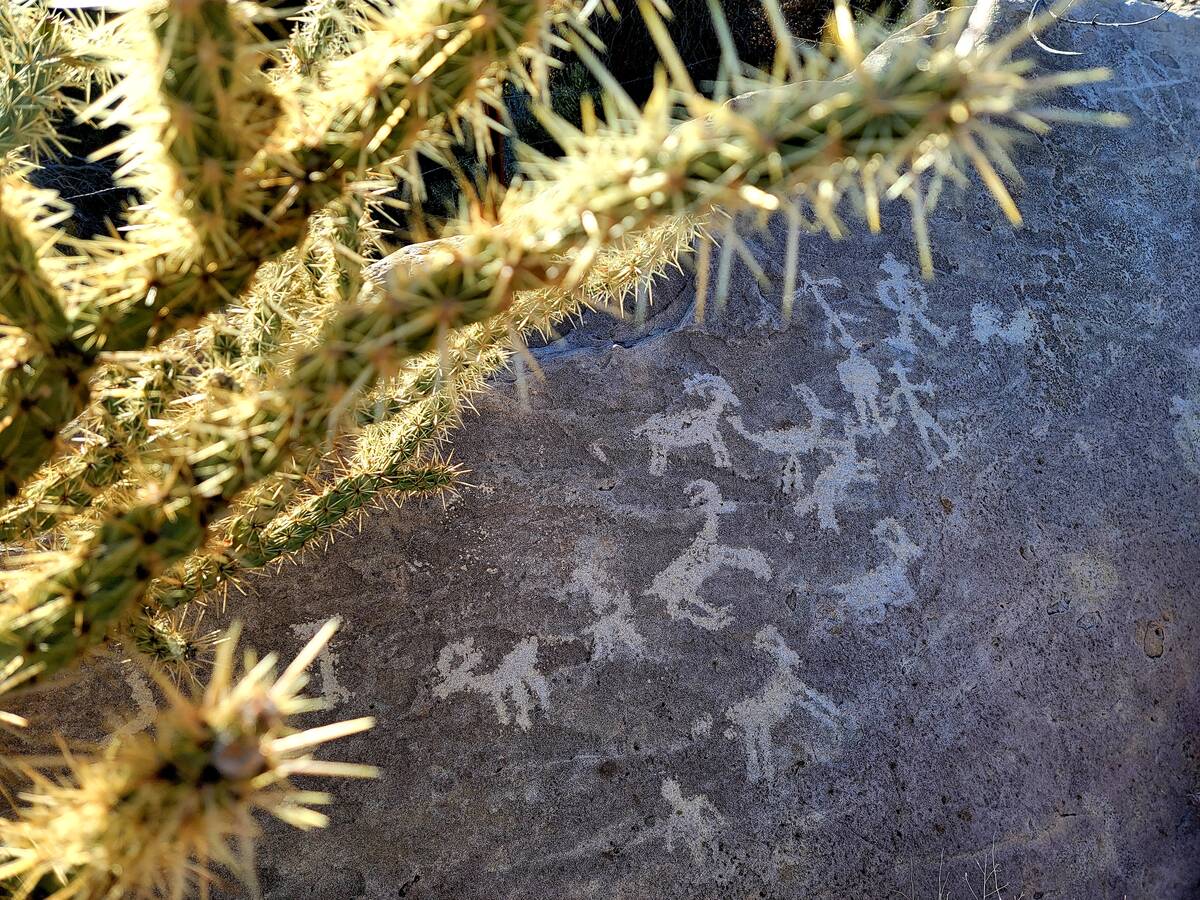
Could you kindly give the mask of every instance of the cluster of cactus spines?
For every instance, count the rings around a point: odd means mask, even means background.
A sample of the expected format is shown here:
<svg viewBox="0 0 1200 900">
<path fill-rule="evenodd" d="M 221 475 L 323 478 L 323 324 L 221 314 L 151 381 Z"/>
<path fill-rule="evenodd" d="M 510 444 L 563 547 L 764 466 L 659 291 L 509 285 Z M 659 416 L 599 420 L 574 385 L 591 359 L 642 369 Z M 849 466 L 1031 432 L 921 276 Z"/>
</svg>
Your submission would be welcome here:
<svg viewBox="0 0 1200 900">
<path fill-rule="evenodd" d="M 782 42 L 776 74 L 753 77 L 741 68 L 718 3 L 711 3 L 729 82 L 708 99 L 696 91 L 661 22 L 662 0 L 639 3 L 667 71 L 645 110 L 633 105 L 597 62 L 585 22 L 595 4 L 565 0 L 434 0 L 369 6 L 349 0 L 312 0 L 286 48 L 268 45 L 255 25 L 256 7 L 232 0 L 166 0 L 85 28 L 76 22 L 54 32 L 53 77 L 65 84 L 83 69 L 105 91 L 80 114 L 129 131 L 111 150 L 122 163 L 116 178 L 141 196 L 122 237 L 72 241 L 58 225 L 70 211 L 50 193 L 31 191 L 16 166 L 0 186 L 0 487 L 0 538 L 26 547 L 0 571 L 0 690 L 45 681 L 112 637 L 182 681 L 198 681 L 197 657 L 212 640 L 176 611 L 254 571 L 321 543 L 379 501 L 448 490 L 460 475 L 441 450 L 485 378 L 524 350 L 524 338 L 594 305 L 619 310 L 631 295 L 642 313 L 655 278 L 699 242 L 697 312 L 708 289 L 709 232 L 724 233 L 715 289 L 720 297 L 735 253 L 745 251 L 733 228 L 738 212 L 789 218 L 784 304 L 791 298 L 802 228 L 842 233 L 840 210 L 848 199 L 875 230 L 886 198 L 908 199 L 923 268 L 931 268 L 925 220 L 945 181 L 974 168 L 1011 218 L 1018 218 L 1004 184 L 1011 125 L 1040 131 L 1056 113 L 1038 107 L 1046 91 L 1098 73 L 1032 78 L 1007 56 L 1022 36 L 980 46 L 965 12 L 951 12 L 938 33 L 874 49 L 887 32 L 872 22 L 859 30 L 839 4 L 829 52 L 801 51 L 786 33 L 775 0 L 763 2 Z M 16 895 L 58 883 L 69 897 L 183 889 L 186 860 L 215 858 L 237 868 L 225 841 L 251 833 L 248 805 L 282 767 L 264 749 L 303 743 L 280 736 L 297 684 L 268 690 L 261 665 L 235 689 L 227 643 L 202 700 L 173 699 L 154 736 L 125 738 L 105 760 L 78 765 L 74 782 L 58 786 L 36 775 L 40 801 L 0 828 Z M 414 151 L 471 133 L 483 153 L 502 113 L 500 82 L 517 78 L 545 104 L 546 48 L 570 45 L 606 88 L 603 120 L 587 105 L 580 131 L 542 112 L 565 156 L 533 161 L 496 208 L 475 208 L 443 239 L 387 257 L 374 220 L 380 180 L 415 177 Z M 251 791 L 232 770 L 218 806 L 203 807 L 211 829 L 151 834 L 149 824 L 197 791 L 187 772 L 257 759 Z M 50 813 L 85 808 L 101 811 L 82 827 L 57 826 Z M 304 825 L 319 821 L 282 799 L 283 816 Z M 87 68 L 68 50 L 86 32 Z M 28 90 L 33 36 L 18 68 Z M 37 99 L 41 123 L 61 97 Z"/>
<path fill-rule="evenodd" d="M 292 786 L 295 776 L 375 777 L 372 766 L 318 760 L 312 755 L 322 744 L 372 728 L 373 719 L 360 718 L 300 731 L 294 717 L 323 706 L 323 700 L 302 696 L 307 669 L 337 628 L 336 620 L 324 626 L 277 678 L 274 654 L 259 660 L 247 653 L 244 675 L 235 677 L 236 628 L 218 647 L 208 686 L 198 696 L 185 696 L 164 678 L 157 682 L 168 703 L 157 715 L 153 733 L 120 734 L 104 752 L 92 758 L 67 757 L 68 777 L 55 780 L 30 767 L 25 770 L 34 787 L 13 819 L 0 819 L 0 882 L 8 897 L 52 896 L 77 898 L 179 897 L 214 877 L 211 866 L 219 863 L 253 885 L 255 879 L 246 848 L 258 830 L 251 813 L 261 809 L 300 829 L 323 827 L 327 818 L 314 807 L 330 803 L 330 795 Z"/>
</svg>

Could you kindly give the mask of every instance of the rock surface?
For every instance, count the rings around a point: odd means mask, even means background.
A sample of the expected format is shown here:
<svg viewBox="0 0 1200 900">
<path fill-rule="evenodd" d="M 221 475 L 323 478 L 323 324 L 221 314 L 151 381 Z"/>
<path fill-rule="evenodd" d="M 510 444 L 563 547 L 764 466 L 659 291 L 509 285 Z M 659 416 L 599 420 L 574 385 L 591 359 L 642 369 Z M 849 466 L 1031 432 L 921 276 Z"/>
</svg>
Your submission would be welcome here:
<svg viewBox="0 0 1200 900">
<path fill-rule="evenodd" d="M 378 513 L 326 552 L 253 582 L 235 607 L 255 645 L 288 652 L 335 612 L 346 619 L 315 680 L 340 716 L 377 715 L 376 731 L 342 742 L 335 756 L 382 765 L 380 782 L 337 785 L 330 830 L 304 835 L 271 824 L 260 856 L 263 891 L 270 898 L 994 898 L 1181 898 L 1200 896 L 1200 283 L 1200 18 L 1178 11 L 1136 28 L 1057 27 L 1047 41 L 1084 53 L 1068 60 L 1029 48 L 1041 67 L 1110 65 L 1114 81 L 1069 91 L 1062 105 L 1128 112 L 1134 125 L 1121 131 L 1067 126 L 1018 150 L 1025 228 L 1010 230 L 980 187 L 944 203 L 933 225 L 937 280 L 922 284 L 900 210 L 884 236 L 807 241 L 791 323 L 779 315 L 780 233 L 748 237 L 774 287 L 737 270 L 728 307 L 697 324 L 687 275 L 659 285 L 645 325 L 592 319 L 538 352 L 547 380 L 530 382 L 527 408 L 508 379 L 481 399 L 455 450 L 476 486 L 453 501 Z M 1141 18 L 1158 8 L 1103 0 L 1076 17 Z M 1029 8 L 1012 2 L 1003 13 L 1014 24 Z"/>
</svg>

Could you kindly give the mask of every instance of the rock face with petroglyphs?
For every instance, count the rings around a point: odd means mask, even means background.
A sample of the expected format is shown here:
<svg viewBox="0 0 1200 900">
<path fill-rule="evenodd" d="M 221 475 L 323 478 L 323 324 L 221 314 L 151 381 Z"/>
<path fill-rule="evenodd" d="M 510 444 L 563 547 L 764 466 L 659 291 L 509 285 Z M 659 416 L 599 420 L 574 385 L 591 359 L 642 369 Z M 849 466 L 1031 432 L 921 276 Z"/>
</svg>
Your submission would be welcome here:
<svg viewBox="0 0 1200 900">
<path fill-rule="evenodd" d="M 1046 40 L 1081 57 L 1026 50 L 1043 69 L 1108 64 L 1115 80 L 1067 92 L 1064 106 L 1125 111 L 1134 125 L 1122 131 L 1066 126 L 1015 150 L 1025 228 L 1012 231 L 980 188 L 944 198 L 932 224 L 937 279 L 922 283 L 899 208 L 882 235 L 806 241 L 789 322 L 781 314 L 782 232 L 746 233 L 769 283 L 736 266 L 728 302 L 697 323 L 690 275 L 659 284 L 647 321 L 620 323 L 596 316 L 536 353 L 547 378 L 530 382 L 527 408 L 506 379 L 480 400 L 455 449 L 474 486 L 452 501 L 377 513 L 326 552 L 254 582 L 235 606 L 255 644 L 287 651 L 331 613 L 347 619 L 313 680 L 340 716 L 376 715 L 377 730 L 346 740 L 340 754 L 382 766 L 378 783 L 339 785 L 328 832 L 302 835 L 271 825 L 260 858 L 264 892 L 271 898 L 938 898 L 984 896 L 996 883 L 1025 898 L 1195 897 L 1200 888 L 1200 306 L 1200 18 L 1180 11 L 1131 29 L 1058 25 Z M 1107 1 L 1086 5 L 1077 19 L 1141 19 L 1158 8 Z M 1029 8 L 1014 2 L 1003 9 L 1011 27 Z M 143 704 L 118 674 L 106 684 Z"/>
</svg>

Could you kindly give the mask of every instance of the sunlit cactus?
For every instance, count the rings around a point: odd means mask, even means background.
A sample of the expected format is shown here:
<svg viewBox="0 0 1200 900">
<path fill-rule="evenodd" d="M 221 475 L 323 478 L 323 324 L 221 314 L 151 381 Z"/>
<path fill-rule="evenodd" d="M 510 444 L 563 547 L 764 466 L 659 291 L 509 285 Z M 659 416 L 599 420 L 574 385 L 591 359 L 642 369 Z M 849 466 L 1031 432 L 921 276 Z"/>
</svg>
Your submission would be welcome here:
<svg viewBox="0 0 1200 900">
<path fill-rule="evenodd" d="M 1014 224 L 1020 217 L 1004 183 L 1018 177 L 1006 152 L 1016 132 L 1080 116 L 1047 108 L 1045 94 L 1102 72 L 1038 76 L 1009 56 L 1029 32 L 983 43 L 984 8 L 956 8 L 892 41 L 880 20 L 856 24 L 840 2 L 821 46 L 794 41 L 774 0 L 762 4 L 781 48 L 774 74 L 752 72 L 738 60 L 719 2 L 708 3 L 723 50 L 719 83 L 702 94 L 668 36 L 663 0 L 635 4 L 663 59 L 652 97 L 639 108 L 605 70 L 587 23 L 613 4 L 564 0 L 314 0 L 296 14 L 283 40 L 272 10 L 230 0 L 134 0 L 107 12 L 68 17 L 31 0 L 0 3 L 0 390 L 0 537 L 9 552 L 0 575 L 0 693 L 40 686 L 112 641 L 153 669 L 168 700 L 151 735 L 123 735 L 103 759 L 71 762 L 72 777 L 58 783 L 34 772 L 32 801 L 0 826 L 0 879 L 13 897 L 58 889 L 71 898 L 187 892 L 193 867 L 214 860 L 251 877 L 227 844 L 252 835 L 249 808 L 260 805 L 301 826 L 322 824 L 311 793 L 274 790 L 285 774 L 365 774 L 305 757 L 309 744 L 355 730 L 350 724 L 294 736 L 287 718 L 306 708 L 296 664 L 272 687 L 262 664 L 234 685 L 231 640 L 223 643 L 201 699 L 185 700 L 172 685 L 201 683 L 213 639 L 183 612 L 252 573 L 327 542 L 373 505 L 452 490 L 460 477 L 446 446 L 472 397 L 508 361 L 529 359 L 524 340 L 592 307 L 643 314 L 657 276 L 695 251 L 698 314 L 727 291 L 733 256 L 750 257 L 735 228 L 744 218 L 786 218 L 784 315 L 794 291 L 801 231 L 843 235 L 848 214 L 878 230 L 887 200 L 907 201 L 922 268 L 932 274 L 927 221 L 945 183 L 976 173 Z M 420 212 L 419 156 L 466 144 L 488 163 L 512 137 L 503 85 L 523 93 L 563 152 L 557 159 L 519 151 L 520 176 L 464 186 L 460 215 L 428 243 L 395 248 L 386 227 L 390 214 Z M 58 146 L 54 123 L 67 113 L 120 133 L 102 154 L 116 161 L 116 185 L 137 197 L 105 235 L 73 237 L 70 205 L 53 191 L 32 188 L 28 172 Z M 584 100 L 577 128 L 558 116 L 552 71 L 573 52 L 604 93 Z M 198 784 L 198 766 L 220 772 L 220 790 Z M 306 666 L 330 632 L 301 654 Z"/>
</svg>

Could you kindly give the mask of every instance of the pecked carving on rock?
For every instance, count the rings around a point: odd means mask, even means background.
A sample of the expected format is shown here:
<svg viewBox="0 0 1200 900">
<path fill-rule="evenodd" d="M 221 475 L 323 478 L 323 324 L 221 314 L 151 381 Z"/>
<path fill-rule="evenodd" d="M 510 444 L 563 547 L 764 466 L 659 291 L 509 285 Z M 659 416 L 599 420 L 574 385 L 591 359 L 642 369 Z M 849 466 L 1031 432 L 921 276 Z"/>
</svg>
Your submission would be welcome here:
<svg viewBox="0 0 1200 900">
<path fill-rule="evenodd" d="M 260 645 L 300 646 L 306 625 L 338 609 L 347 617 L 319 687 L 344 715 L 376 715 L 381 725 L 344 751 L 382 766 L 381 780 L 340 790 L 330 830 L 314 838 L 270 830 L 261 879 L 267 897 L 850 898 L 969 896 L 961 877 L 994 864 L 1008 896 L 1188 898 L 1200 882 L 1198 627 L 1200 608 L 1200 255 L 1200 91 L 1200 18 L 1171 12 L 1138 28 L 1055 27 L 1046 40 L 1084 55 L 1070 60 L 1030 49 L 1037 67 L 1109 65 L 1114 82 L 1072 88 L 1066 105 L 1123 111 L 1135 122 L 1128 130 L 1064 129 L 1013 150 L 1026 181 L 1017 191 L 1026 227 L 1002 225 L 980 192 L 948 193 L 931 221 L 936 279 L 922 283 L 904 228 L 802 244 L 799 288 L 782 317 L 783 228 L 744 233 L 771 285 L 735 265 L 726 308 L 697 322 L 689 274 L 660 283 L 645 323 L 592 317 L 535 353 L 545 372 L 522 403 L 510 378 L 499 379 L 455 442 L 473 487 L 451 501 L 379 512 L 325 553 L 250 583 L 238 610 Z M 1143 3 L 1090 0 L 1074 16 L 1111 22 L 1159 11 Z M 1000 15 L 1010 27 L 1028 15 L 1029 4 L 1004 0 Z"/>
</svg>

